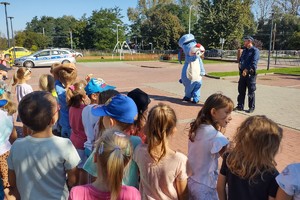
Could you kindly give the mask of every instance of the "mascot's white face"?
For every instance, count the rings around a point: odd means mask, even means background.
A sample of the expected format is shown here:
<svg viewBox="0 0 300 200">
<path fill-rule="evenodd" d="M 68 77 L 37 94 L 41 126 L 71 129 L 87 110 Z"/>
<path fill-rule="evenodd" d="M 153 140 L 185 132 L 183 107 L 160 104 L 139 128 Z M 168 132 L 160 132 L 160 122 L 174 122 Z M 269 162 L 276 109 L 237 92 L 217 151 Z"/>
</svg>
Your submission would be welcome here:
<svg viewBox="0 0 300 200">
<path fill-rule="evenodd" d="M 196 41 L 194 37 L 194 35 L 190 34 L 186 34 L 182 36 L 179 41 L 179 45 L 183 50 L 185 54 L 185 55 L 194 56 L 200 56 L 204 54 L 205 50 L 205 49 L 200 43 L 196 43 Z"/>
<path fill-rule="evenodd" d="M 202 56 L 204 54 L 205 50 L 205 48 L 199 43 L 198 42 L 195 46 L 190 49 L 189 55 L 192 56 L 196 55 L 197 56 Z"/>
</svg>

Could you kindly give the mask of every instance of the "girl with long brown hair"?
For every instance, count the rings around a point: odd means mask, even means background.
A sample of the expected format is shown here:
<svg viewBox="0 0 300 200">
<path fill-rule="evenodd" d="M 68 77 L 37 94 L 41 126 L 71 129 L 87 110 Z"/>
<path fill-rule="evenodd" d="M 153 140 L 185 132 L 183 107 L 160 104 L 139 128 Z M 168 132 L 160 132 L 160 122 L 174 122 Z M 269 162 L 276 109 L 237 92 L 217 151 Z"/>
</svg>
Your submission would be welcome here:
<svg viewBox="0 0 300 200">
<path fill-rule="evenodd" d="M 278 174 L 276 167 L 275 156 L 278 152 L 282 136 L 282 129 L 273 121 L 262 115 L 263 116 L 251 116 L 244 121 L 237 130 L 233 140 L 233 147 L 224 157 L 218 180 L 217 186 L 219 198 L 220 200 L 224 200 L 228 199 L 233 200 L 241 200 L 239 199 L 248 200 L 270 200 L 275 198 L 278 187 L 275 179 Z M 226 190 L 226 183 L 228 186 L 228 197 Z"/>
<path fill-rule="evenodd" d="M 233 101 L 226 96 L 220 93 L 215 93 L 208 97 L 198 115 L 196 119 L 190 124 L 188 150 L 188 158 L 193 174 L 188 178 L 189 198 L 195 200 L 217 200 L 218 198 L 216 188 L 218 173 L 218 159 L 224 152 L 229 141 L 223 134 L 224 130 L 229 122 L 231 121 L 231 113 L 233 109 Z"/>
</svg>

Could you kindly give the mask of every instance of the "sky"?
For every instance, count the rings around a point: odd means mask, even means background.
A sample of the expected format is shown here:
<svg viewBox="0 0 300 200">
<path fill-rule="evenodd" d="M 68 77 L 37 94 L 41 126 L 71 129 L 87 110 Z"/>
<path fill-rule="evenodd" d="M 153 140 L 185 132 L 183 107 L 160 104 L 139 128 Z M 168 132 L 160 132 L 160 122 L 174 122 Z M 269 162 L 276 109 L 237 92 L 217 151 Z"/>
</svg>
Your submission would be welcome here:
<svg viewBox="0 0 300 200">
<path fill-rule="evenodd" d="M 121 14 L 124 16 L 122 20 L 125 24 L 129 23 L 127 16 L 127 7 L 136 7 L 137 3 L 137 0 L 0 0 L 0 2 L 7 2 L 11 4 L 7 6 L 7 16 L 10 17 L 10 16 L 14 17 L 12 22 L 14 31 L 24 30 L 27 22 L 29 22 L 36 16 L 40 19 L 41 16 L 48 16 L 56 18 L 65 15 L 72 15 L 77 19 L 81 18 L 85 13 L 87 17 L 90 17 L 93 10 L 98 10 L 102 8 L 113 8 L 117 6 L 122 9 Z M 7 37 L 6 25 L 5 16 L 5 10 L 4 5 L 0 4 L 0 32 L 1 36 Z M 10 21 L 8 18 L 9 31 L 11 36 L 11 28 Z"/>
</svg>

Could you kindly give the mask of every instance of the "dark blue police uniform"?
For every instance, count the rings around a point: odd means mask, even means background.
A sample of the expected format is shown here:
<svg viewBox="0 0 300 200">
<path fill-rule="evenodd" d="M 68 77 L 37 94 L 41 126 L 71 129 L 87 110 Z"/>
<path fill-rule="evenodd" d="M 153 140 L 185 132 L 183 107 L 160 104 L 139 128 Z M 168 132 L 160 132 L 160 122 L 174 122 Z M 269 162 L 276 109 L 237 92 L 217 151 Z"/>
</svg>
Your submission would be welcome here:
<svg viewBox="0 0 300 200">
<path fill-rule="evenodd" d="M 240 76 L 238 84 L 238 92 L 239 94 L 237 99 L 238 103 L 237 107 L 242 110 L 244 109 L 244 104 L 246 92 L 246 89 L 248 89 L 248 101 L 249 111 L 255 109 L 255 99 L 256 81 L 257 73 L 256 75 L 257 66 L 259 58 L 259 51 L 256 47 L 252 46 L 252 47 L 244 49 L 241 56 L 239 61 L 240 65 L 239 72 Z M 242 73 L 244 69 L 248 70 L 247 76 L 243 76 Z"/>
</svg>

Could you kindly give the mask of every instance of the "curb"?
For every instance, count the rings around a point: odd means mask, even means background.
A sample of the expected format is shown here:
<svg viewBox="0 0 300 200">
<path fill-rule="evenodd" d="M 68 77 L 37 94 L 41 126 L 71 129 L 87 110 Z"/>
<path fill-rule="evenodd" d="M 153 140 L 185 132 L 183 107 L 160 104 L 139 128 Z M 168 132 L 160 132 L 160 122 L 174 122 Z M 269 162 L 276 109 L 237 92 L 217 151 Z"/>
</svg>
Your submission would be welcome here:
<svg viewBox="0 0 300 200">
<path fill-rule="evenodd" d="M 164 68 L 162 67 L 150 66 L 146 66 L 142 65 L 139 67 L 148 68 Z"/>
<path fill-rule="evenodd" d="M 235 76 L 227 76 L 221 77 L 210 75 L 204 75 L 209 78 L 220 79 L 225 79 L 230 78 L 239 77 L 239 75 Z M 286 75 L 289 76 L 289 74 L 274 73 L 264 73 L 260 74 L 257 74 L 257 76 L 266 76 L 272 74 L 282 75 Z M 300 75 L 293 75 L 296 76 L 300 76 Z M 293 76 L 292 74 L 291 76 Z"/>
<path fill-rule="evenodd" d="M 296 76 L 296 77 L 300 76 L 300 75 L 295 74 L 291 74 L 279 73 L 274 73 L 272 74 L 281 75 L 292 76 Z"/>
<path fill-rule="evenodd" d="M 221 77 L 209 75 L 207 74 L 205 74 L 205 77 L 216 79 L 221 79 Z"/>
</svg>

